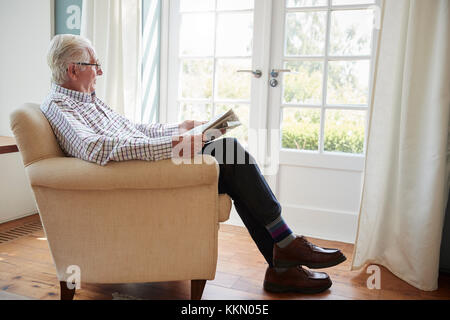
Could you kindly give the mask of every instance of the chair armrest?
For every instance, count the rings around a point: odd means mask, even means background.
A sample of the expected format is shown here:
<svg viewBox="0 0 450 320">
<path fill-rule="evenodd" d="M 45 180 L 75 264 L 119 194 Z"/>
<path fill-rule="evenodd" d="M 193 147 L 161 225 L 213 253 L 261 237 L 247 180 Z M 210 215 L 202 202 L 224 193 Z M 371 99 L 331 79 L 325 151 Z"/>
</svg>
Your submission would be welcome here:
<svg viewBox="0 0 450 320">
<path fill-rule="evenodd" d="M 66 190 L 102 190 L 125 189 L 155 189 L 176 188 L 203 185 L 217 184 L 219 173 L 219 167 L 216 159 L 208 155 L 197 155 L 196 160 L 201 164 L 175 164 L 171 159 L 152 162 L 136 160 L 120 162 L 111 162 L 104 166 L 99 165 L 75 158 L 64 157 L 50 158 L 33 163 L 26 168 L 31 185 Z"/>
</svg>

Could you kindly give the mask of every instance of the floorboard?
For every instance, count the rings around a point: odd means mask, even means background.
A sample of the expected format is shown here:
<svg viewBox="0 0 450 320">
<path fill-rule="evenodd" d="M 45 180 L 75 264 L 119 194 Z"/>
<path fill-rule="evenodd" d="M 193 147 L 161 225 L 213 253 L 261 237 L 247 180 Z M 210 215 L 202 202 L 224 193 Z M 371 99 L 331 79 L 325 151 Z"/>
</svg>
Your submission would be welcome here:
<svg viewBox="0 0 450 320">
<path fill-rule="evenodd" d="M 334 285 L 325 292 L 313 295 L 303 294 L 273 294 L 263 290 L 262 285 L 267 264 L 245 228 L 222 224 L 219 231 L 219 248 L 217 270 L 215 279 L 207 282 L 203 295 L 204 300 L 228 299 L 237 300 L 304 299 L 360 300 L 441 299 L 450 300 L 450 275 L 442 274 L 439 279 L 439 289 L 432 292 L 421 291 L 401 280 L 381 265 L 381 290 L 368 290 L 366 283 L 369 276 L 364 269 L 357 271 L 350 271 L 353 248 L 352 244 L 309 238 L 311 242 L 324 247 L 333 247 L 341 249 L 348 259 L 336 267 L 320 270 L 329 273 Z M 59 283 L 43 229 L 10 241 L 0 244 L 0 300 L 34 299 L 51 300 L 59 300 Z M 90 284 L 82 283 L 82 288 L 75 295 L 76 300 L 146 299 L 190 299 L 190 285 L 189 281 L 130 284 Z M 0 231 L 8 230 L 29 222 L 39 221 L 38 214 L 0 225 Z"/>
</svg>

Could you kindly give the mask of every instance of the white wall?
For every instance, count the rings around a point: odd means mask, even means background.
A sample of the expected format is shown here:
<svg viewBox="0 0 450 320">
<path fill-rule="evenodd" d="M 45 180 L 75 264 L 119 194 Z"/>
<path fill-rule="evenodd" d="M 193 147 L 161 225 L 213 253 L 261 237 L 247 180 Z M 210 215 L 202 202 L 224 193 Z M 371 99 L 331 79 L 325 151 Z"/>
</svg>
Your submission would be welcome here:
<svg viewBox="0 0 450 320">
<path fill-rule="evenodd" d="M 52 32 L 51 5 L 51 0 L 0 0 L 0 38 L 1 42 L 0 61 L 0 136 L 12 136 L 9 124 L 9 116 L 17 107 L 26 102 L 32 102 L 41 103 L 47 94 L 50 86 L 50 72 L 46 62 L 46 53 Z"/>
<path fill-rule="evenodd" d="M 23 103 L 28 102 L 41 103 L 47 94 L 50 86 L 50 72 L 46 62 L 46 53 L 52 33 L 52 11 L 51 0 L 0 0 L 0 39 L 1 43 L 0 58 L 0 136 L 12 136 L 9 123 L 10 114 Z M 0 210 L 0 223 L 38 212 L 37 210 L 19 153 L 0 154 L 0 195 L 2 206 Z"/>
</svg>

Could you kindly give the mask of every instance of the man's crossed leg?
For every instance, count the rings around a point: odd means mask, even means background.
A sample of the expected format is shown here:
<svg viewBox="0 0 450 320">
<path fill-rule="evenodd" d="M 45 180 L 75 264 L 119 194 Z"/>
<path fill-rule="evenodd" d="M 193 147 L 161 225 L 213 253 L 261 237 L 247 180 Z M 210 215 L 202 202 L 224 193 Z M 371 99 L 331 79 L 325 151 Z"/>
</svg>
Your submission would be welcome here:
<svg viewBox="0 0 450 320">
<path fill-rule="evenodd" d="M 328 289 L 333 284 L 325 272 L 314 272 L 302 267 L 315 268 L 325 268 L 334 266 L 346 260 L 341 251 L 337 249 L 321 248 L 309 242 L 302 236 L 294 235 L 281 216 L 281 207 L 262 174 L 255 160 L 235 138 L 222 138 L 205 144 L 201 153 L 214 156 L 220 165 L 218 192 L 228 194 L 233 200 L 236 210 L 260 251 L 269 265 L 266 271 L 264 286 L 265 290 L 273 292 L 286 292 L 317 293 Z"/>
</svg>

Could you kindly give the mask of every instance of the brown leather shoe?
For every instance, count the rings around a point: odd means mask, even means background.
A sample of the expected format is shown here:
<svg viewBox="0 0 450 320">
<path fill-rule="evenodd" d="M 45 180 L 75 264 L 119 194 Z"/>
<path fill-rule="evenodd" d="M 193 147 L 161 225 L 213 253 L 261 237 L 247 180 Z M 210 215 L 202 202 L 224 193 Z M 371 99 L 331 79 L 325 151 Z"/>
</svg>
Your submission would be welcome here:
<svg viewBox="0 0 450 320">
<path fill-rule="evenodd" d="M 267 291 L 277 293 L 293 292 L 310 294 L 323 292 L 324 291 L 331 287 L 332 283 L 328 275 L 323 272 L 315 272 L 305 269 L 300 266 L 297 266 L 280 273 L 276 272 L 274 268 L 267 267 L 264 282 L 264 289 Z"/>
<path fill-rule="evenodd" d="M 346 260 L 346 258 L 339 249 L 322 248 L 315 245 L 306 240 L 303 236 L 297 236 L 297 238 L 290 243 L 286 248 L 280 248 L 275 243 L 273 251 L 273 262 L 275 267 L 291 267 L 301 265 L 314 269 L 331 267 L 339 264 Z"/>
</svg>

